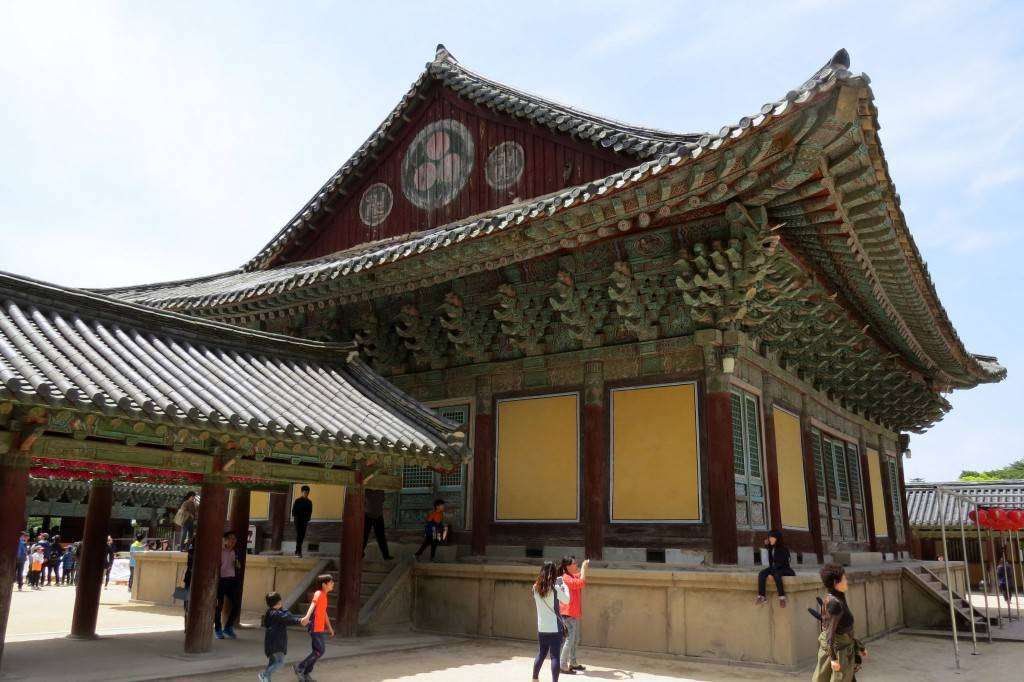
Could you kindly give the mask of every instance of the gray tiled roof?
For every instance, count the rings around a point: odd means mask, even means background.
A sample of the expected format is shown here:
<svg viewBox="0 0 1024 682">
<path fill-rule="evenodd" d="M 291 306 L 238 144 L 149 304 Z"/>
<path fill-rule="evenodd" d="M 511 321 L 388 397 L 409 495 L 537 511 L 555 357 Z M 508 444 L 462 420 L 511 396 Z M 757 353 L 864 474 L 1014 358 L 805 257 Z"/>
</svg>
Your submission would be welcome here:
<svg viewBox="0 0 1024 682">
<path fill-rule="evenodd" d="M 970 507 L 957 498 L 947 495 L 939 496 L 936 492 L 936 485 L 951 489 L 955 492 L 970 497 L 982 506 L 1000 506 L 1020 509 L 1024 508 L 1024 481 L 1016 480 L 1003 480 L 990 482 L 959 482 L 934 484 L 910 483 L 906 486 L 908 514 L 911 526 L 919 528 L 940 528 L 940 520 L 944 515 L 946 524 L 959 526 L 960 521 L 968 522 L 967 513 Z"/>
<path fill-rule="evenodd" d="M 267 267 L 295 239 L 306 231 L 315 228 L 314 224 L 323 212 L 325 204 L 338 192 L 344 190 L 355 173 L 364 163 L 372 161 L 408 119 L 408 114 L 419 104 L 422 94 L 436 82 L 471 102 L 530 122 L 636 159 L 647 159 L 693 149 L 702 138 L 702 133 L 676 133 L 631 125 L 593 114 L 522 91 L 483 77 L 462 66 L 443 45 L 438 45 L 435 56 L 392 111 L 351 157 L 339 168 L 297 214 L 244 267 L 245 271 Z"/>
<path fill-rule="evenodd" d="M 99 290 L 105 294 L 142 304 L 185 312 L 235 304 L 328 284 L 347 275 L 444 248 L 456 243 L 509 229 L 540 216 L 549 216 L 589 202 L 612 191 L 640 184 L 658 173 L 679 167 L 705 153 L 719 148 L 791 113 L 820 93 L 855 78 L 867 82 L 866 75 L 853 76 L 848 70 L 849 58 L 845 50 L 841 50 L 797 90 L 791 91 L 783 98 L 763 105 L 758 113 L 741 118 L 737 124 L 723 127 L 717 135 L 703 135 L 690 142 L 681 143 L 659 156 L 608 176 L 541 197 L 510 204 L 482 214 L 410 235 L 361 245 L 317 259 L 289 264 L 265 270 L 254 270 L 247 266 L 236 271 L 187 280 Z M 282 238 L 283 230 L 274 240 Z"/>
<path fill-rule="evenodd" d="M 308 341 L 250 330 L 143 307 L 97 295 L 0 273 L 0 399 L 136 418 L 284 442 L 329 446 L 345 449 L 427 457 L 440 464 L 457 462 L 464 444 L 463 434 L 372 372 L 355 355 L 352 346 Z"/>
</svg>

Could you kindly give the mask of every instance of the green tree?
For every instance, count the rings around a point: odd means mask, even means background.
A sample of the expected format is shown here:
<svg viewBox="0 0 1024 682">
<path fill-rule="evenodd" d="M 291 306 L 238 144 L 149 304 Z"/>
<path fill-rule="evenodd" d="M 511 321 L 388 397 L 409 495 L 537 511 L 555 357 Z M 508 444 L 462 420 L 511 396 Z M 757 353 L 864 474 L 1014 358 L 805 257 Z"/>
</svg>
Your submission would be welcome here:
<svg viewBox="0 0 1024 682">
<path fill-rule="evenodd" d="M 964 481 L 984 481 L 1014 479 L 1024 479 L 1024 457 L 1005 467 L 982 472 L 971 470 L 963 470 L 960 475 L 959 480 Z"/>
</svg>

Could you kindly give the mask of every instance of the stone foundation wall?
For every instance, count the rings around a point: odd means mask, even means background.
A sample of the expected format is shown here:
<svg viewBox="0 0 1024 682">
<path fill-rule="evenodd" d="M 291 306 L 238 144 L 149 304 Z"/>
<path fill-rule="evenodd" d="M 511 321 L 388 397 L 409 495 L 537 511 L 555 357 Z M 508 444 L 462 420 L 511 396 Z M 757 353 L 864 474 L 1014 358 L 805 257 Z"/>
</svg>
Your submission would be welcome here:
<svg viewBox="0 0 1024 682">
<path fill-rule="evenodd" d="M 246 560 L 245 576 L 241 610 L 261 612 L 266 609 L 265 594 L 275 590 L 285 596 L 298 586 L 307 573 L 317 565 L 318 558 L 303 558 L 283 556 L 249 555 Z M 186 568 L 187 553 L 154 551 L 138 553 L 135 577 L 132 589 L 132 600 L 164 605 L 182 605 L 171 598 L 175 587 L 181 585 Z"/>
<path fill-rule="evenodd" d="M 786 579 L 789 607 L 781 609 L 769 582 L 769 604 L 755 607 L 756 573 L 697 569 L 681 571 L 656 570 L 595 569 L 590 572 L 583 597 L 582 645 L 622 650 L 771 665 L 794 669 L 808 665 L 816 655 L 818 624 L 806 611 L 823 592 L 816 572 L 808 571 Z M 531 640 L 536 639 L 536 614 L 529 588 L 537 573 L 536 566 L 438 564 L 414 566 L 412 620 L 416 628 L 444 633 Z M 850 569 L 849 603 L 856 619 L 856 636 L 866 639 L 904 626 L 901 565 L 868 569 Z"/>
</svg>

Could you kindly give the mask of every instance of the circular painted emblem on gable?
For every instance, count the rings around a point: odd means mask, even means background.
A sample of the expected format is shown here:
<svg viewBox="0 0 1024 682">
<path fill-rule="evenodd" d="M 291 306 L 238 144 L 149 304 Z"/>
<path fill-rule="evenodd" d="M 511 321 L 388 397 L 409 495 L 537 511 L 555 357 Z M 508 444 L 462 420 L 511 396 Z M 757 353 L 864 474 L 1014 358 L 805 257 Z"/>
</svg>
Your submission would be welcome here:
<svg viewBox="0 0 1024 682">
<path fill-rule="evenodd" d="M 407 150 L 402 162 L 402 187 L 404 195 L 417 207 L 427 210 L 439 208 L 451 202 L 465 185 L 474 165 L 474 145 L 468 129 L 461 123 L 452 119 L 442 119 L 427 125 L 416 134 Z"/>
<path fill-rule="evenodd" d="M 392 210 L 393 204 L 393 195 L 389 186 L 384 183 L 374 183 L 367 188 L 362 195 L 359 205 L 359 217 L 366 226 L 373 227 L 383 222 Z"/>
<path fill-rule="evenodd" d="M 519 143 L 512 141 L 506 141 L 495 147 L 488 156 L 485 166 L 485 178 L 488 185 L 497 190 L 503 190 L 515 185 L 523 174 L 525 163 L 525 155 L 523 147 Z"/>
</svg>

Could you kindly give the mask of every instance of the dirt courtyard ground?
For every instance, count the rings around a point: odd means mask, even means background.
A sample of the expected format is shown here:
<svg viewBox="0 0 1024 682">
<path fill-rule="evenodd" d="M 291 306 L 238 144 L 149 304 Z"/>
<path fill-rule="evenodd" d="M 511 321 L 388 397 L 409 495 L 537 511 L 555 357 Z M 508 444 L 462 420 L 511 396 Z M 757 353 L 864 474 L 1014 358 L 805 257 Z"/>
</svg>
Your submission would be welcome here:
<svg viewBox="0 0 1024 682">
<path fill-rule="evenodd" d="M 49 588 L 40 592 L 14 592 L 1 680 L 70 680 L 68 665 L 75 666 L 74 679 L 90 682 L 132 682 L 157 679 L 253 682 L 262 663 L 262 631 L 256 628 L 240 629 L 238 641 L 215 641 L 211 653 L 193 657 L 182 654 L 182 609 L 130 603 L 124 586 L 103 591 L 99 622 L 101 639 L 90 643 L 63 638 L 69 629 L 75 589 L 71 587 Z M 529 643 L 497 640 L 470 640 L 405 631 L 328 643 L 328 658 L 318 666 L 315 677 L 321 682 L 482 682 L 529 679 L 535 647 Z M 955 680 L 1019 680 L 1024 663 L 1024 642 L 1001 642 L 979 645 L 980 656 L 970 656 L 970 641 L 961 644 L 962 670 L 954 670 L 950 640 L 898 634 L 868 644 L 870 656 L 859 679 L 870 682 L 875 680 L 925 682 Z M 717 682 L 809 679 L 809 672 L 789 673 L 735 665 L 718 665 L 653 657 L 584 650 L 580 660 L 589 667 L 585 673 L 564 679 Z M 288 663 L 300 660 L 307 652 L 308 640 L 300 630 L 291 633 Z M 280 681 L 295 680 L 288 668 L 274 678 Z M 546 666 L 539 679 L 551 679 Z"/>
<path fill-rule="evenodd" d="M 530 679 L 533 651 L 529 644 L 488 640 L 472 640 L 433 648 L 332 660 L 318 666 L 314 676 L 319 682 L 482 682 Z M 922 682 L 953 680 L 1003 680 L 1020 679 L 1020 670 L 1024 663 L 1024 643 L 996 643 L 980 647 L 981 655 L 971 657 L 969 644 L 961 650 L 963 668 L 958 672 L 954 668 L 950 641 L 898 634 L 869 644 L 869 662 L 858 678 L 865 681 Z M 754 680 L 809 680 L 809 672 L 791 673 L 771 671 L 753 667 L 717 665 L 613 653 L 587 651 L 580 659 L 589 666 L 587 672 L 561 679 L 630 680 L 641 682 L 748 682 Z M 190 679 L 252 682 L 255 677 L 253 669 L 243 672 L 194 677 Z M 297 652 L 302 654 L 306 643 L 295 637 L 290 648 L 289 661 Z M 276 675 L 275 679 L 294 680 L 289 667 Z M 550 680 L 550 670 L 546 666 L 540 674 L 540 680 Z"/>
</svg>

